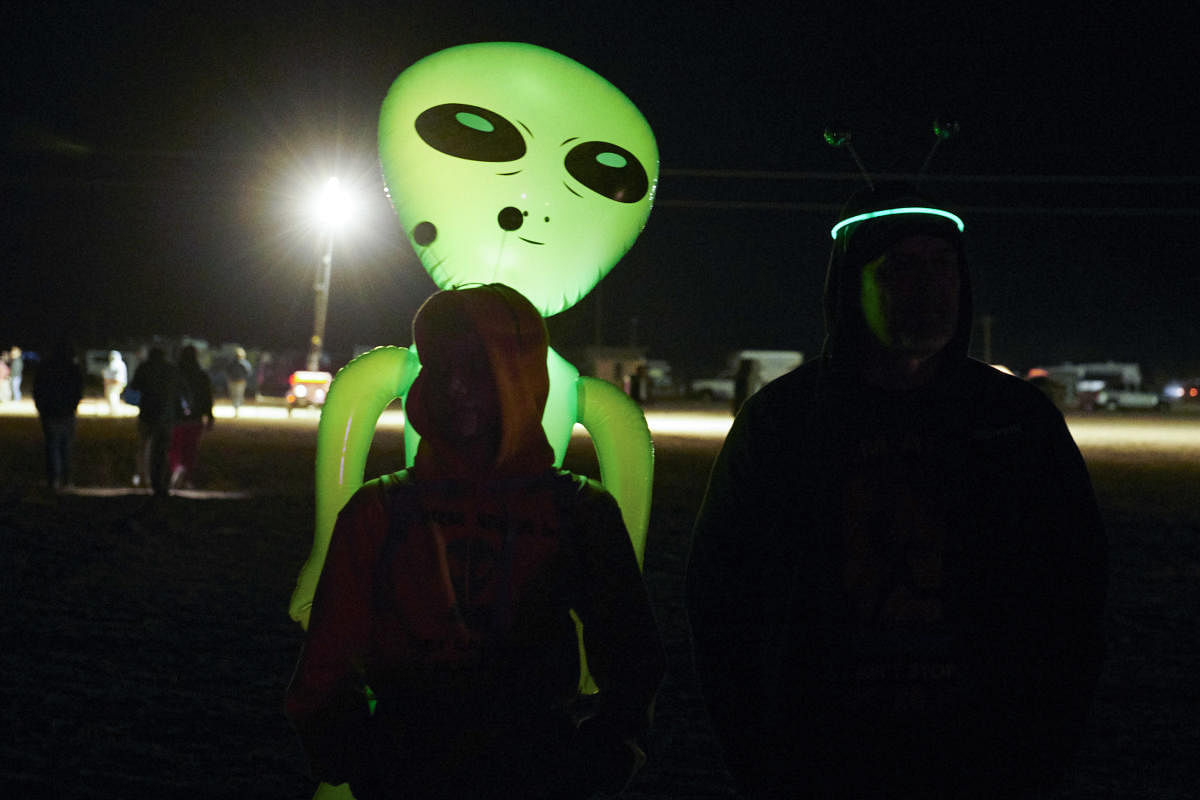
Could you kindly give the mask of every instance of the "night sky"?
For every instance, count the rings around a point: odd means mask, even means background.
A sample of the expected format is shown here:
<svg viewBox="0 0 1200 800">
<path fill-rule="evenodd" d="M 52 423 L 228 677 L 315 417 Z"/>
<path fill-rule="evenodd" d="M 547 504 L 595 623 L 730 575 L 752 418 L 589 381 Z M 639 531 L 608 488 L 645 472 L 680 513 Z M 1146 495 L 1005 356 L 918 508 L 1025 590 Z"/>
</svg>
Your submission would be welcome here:
<svg viewBox="0 0 1200 800">
<path fill-rule="evenodd" d="M 908 175 L 919 169 L 933 143 L 932 121 L 955 120 L 962 132 L 938 148 L 924 188 L 964 211 L 978 312 L 991 318 L 991 359 L 1018 369 L 1068 360 L 1133 360 L 1154 377 L 1200 374 L 1200 272 L 1200 97 L 1190 16 L 1092 9 L 1086 14 L 1011 9 L 993 16 L 971 3 L 880 4 L 463 2 L 279 3 L 164 2 L 109 10 L 103 4 L 7 3 L 0 15 L 3 56 L 3 278 L 0 344 L 35 349 L 63 330 L 87 348 L 158 333 L 303 351 L 311 330 L 316 240 L 298 229 L 291 208 L 305 185 L 337 171 L 372 190 L 356 236 L 336 251 L 327 337 L 331 350 L 408 342 L 412 313 L 435 288 L 421 269 L 383 195 L 374 139 L 379 103 L 396 74 L 422 57 L 448 46 L 475 41 L 525 41 L 555 49 L 589 66 L 623 90 L 644 113 L 657 135 L 662 167 L 656 205 L 638 242 L 592 296 L 550 322 L 559 349 L 599 338 L 606 344 L 637 344 L 692 371 L 717 366 L 731 348 L 764 347 L 820 351 L 820 298 L 831 223 L 841 202 L 863 184 L 849 154 L 823 143 L 826 124 L 845 125 L 871 173 Z M 984 356 L 982 328 L 972 351 Z"/>
</svg>

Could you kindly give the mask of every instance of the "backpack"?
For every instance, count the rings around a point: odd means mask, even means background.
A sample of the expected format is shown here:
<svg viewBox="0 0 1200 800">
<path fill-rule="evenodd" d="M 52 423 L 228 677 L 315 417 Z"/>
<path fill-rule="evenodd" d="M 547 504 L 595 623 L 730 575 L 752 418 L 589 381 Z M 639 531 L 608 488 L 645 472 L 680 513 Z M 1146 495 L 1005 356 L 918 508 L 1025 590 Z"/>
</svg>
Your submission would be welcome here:
<svg viewBox="0 0 1200 800">
<path fill-rule="evenodd" d="M 506 729 L 498 727 L 491 738 L 467 741 L 469 751 L 453 753 L 454 764 L 445 763 L 446 754 L 407 733 L 403 712 L 375 694 L 364 676 L 340 698 L 320 732 L 312 731 L 312 741 L 305 743 L 314 777 L 332 784 L 347 782 L 360 800 L 392 796 L 398 786 L 418 787 L 429 796 L 449 796 L 461 792 L 485 796 L 503 785 L 520 786 L 524 796 L 540 796 L 529 787 L 538 782 L 557 787 L 572 779 L 567 770 L 567 749 L 576 725 L 570 713 L 553 716 L 533 713 L 519 722 L 521 733 L 503 735 Z M 371 573 L 371 612 L 373 619 L 395 601 L 387 572 L 405 538 L 405 515 L 398 510 L 416 506 L 416 488 L 406 470 L 379 478 L 387 498 L 389 527 Z M 574 509 L 587 484 L 587 479 L 562 470 L 549 477 L 560 524 L 560 546 L 570 550 L 567 556 L 574 563 L 572 528 Z M 512 610 L 497 602 L 491 611 L 492 622 L 502 625 L 502 618 Z M 536 756 L 539 767 L 533 775 L 525 760 Z"/>
<path fill-rule="evenodd" d="M 387 576 L 397 549 L 406 540 L 405 512 L 419 506 L 414 486 L 407 470 L 380 477 L 380 485 L 387 494 L 389 528 L 374 565 L 372 577 L 372 616 L 376 617 L 394 603 L 391 584 Z M 559 545 L 572 567 L 577 564 L 578 555 L 574 548 L 573 526 L 575 521 L 575 507 L 587 484 L 587 479 L 559 469 L 544 480 L 550 485 L 558 523 Z M 506 630 L 513 617 L 511 576 L 501 571 L 497 593 L 509 602 L 496 602 L 486 611 L 487 620 L 471 619 L 473 627 L 495 632 Z M 508 530 L 496 563 L 510 564 L 516 531 Z M 442 558 L 452 573 L 457 558 L 462 556 L 454 546 L 439 542 Z M 447 574 L 447 589 L 457 607 L 457 590 Z M 541 488 L 546 484 L 538 483 L 532 492 Z"/>
</svg>

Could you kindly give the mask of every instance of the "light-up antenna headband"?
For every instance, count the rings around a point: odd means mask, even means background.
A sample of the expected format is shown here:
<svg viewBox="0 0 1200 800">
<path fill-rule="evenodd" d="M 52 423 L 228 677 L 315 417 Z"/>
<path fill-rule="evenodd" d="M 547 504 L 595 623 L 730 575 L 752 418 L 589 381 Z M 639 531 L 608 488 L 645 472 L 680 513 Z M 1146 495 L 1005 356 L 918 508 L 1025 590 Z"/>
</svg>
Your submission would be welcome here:
<svg viewBox="0 0 1200 800">
<path fill-rule="evenodd" d="M 953 213 L 942 209 L 918 206 L 907 206 L 867 212 L 853 216 L 840 221 L 831 228 L 831 237 L 836 240 L 838 233 L 843 229 L 855 224 L 877 218 L 896 215 L 925 215 L 942 217 L 953 222 L 961 233 L 966 228 L 962 219 Z"/>
<path fill-rule="evenodd" d="M 850 130 L 842 126 L 826 126 L 823 137 L 828 145 L 834 148 L 845 148 L 851 155 L 869 188 L 874 189 L 874 184 L 869 173 L 851 141 L 852 137 Z M 960 127 L 957 122 L 949 121 L 935 120 L 932 125 L 932 132 L 934 136 L 934 143 L 927 155 L 918 173 L 918 182 L 926 173 L 933 157 L 941 143 L 953 137 L 958 134 Z"/>
</svg>

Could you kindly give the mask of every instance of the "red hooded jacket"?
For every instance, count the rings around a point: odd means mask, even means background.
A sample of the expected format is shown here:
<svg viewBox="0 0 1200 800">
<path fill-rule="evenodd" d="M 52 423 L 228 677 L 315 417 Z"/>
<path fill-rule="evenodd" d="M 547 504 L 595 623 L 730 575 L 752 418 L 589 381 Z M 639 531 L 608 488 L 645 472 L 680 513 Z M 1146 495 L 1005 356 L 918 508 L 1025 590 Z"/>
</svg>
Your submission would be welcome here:
<svg viewBox="0 0 1200 800">
<path fill-rule="evenodd" d="M 566 718 L 576 697 L 580 668 L 578 642 L 571 610 L 582 620 L 589 669 L 600 690 L 597 713 L 619 737 L 636 738 L 646 730 L 653 698 L 663 674 L 663 655 L 645 589 L 617 504 L 596 482 L 552 468 L 553 454 L 540 425 L 548 388 L 545 323 L 526 299 L 507 287 L 495 285 L 435 293 L 414 320 L 414 341 L 425 365 L 407 395 L 407 419 L 422 436 L 413 468 L 369 482 L 355 494 L 340 513 L 317 589 L 305 647 L 287 694 L 286 711 L 306 742 L 315 773 L 322 772 L 319 729 L 364 685 L 426 740 L 455 747 L 465 729 L 503 727 L 515 720 Z M 473 400 L 447 400 L 447 359 L 472 357 L 488 364 L 479 374 L 493 386 L 473 386 Z M 492 407 L 473 412 L 492 422 L 490 433 L 466 444 L 455 428 L 458 403 L 481 399 Z"/>
</svg>

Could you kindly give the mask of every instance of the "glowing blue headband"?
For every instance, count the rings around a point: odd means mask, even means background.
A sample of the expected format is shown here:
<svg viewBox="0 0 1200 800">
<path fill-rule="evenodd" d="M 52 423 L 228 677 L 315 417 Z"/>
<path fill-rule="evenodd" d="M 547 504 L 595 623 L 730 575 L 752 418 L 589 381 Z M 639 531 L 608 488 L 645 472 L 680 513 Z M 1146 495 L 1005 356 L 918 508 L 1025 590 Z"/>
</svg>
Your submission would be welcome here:
<svg viewBox="0 0 1200 800">
<path fill-rule="evenodd" d="M 965 227 L 963 220 L 955 214 L 941 209 L 926 207 L 909 206 L 886 209 L 859 214 L 840 221 L 831 228 L 831 237 L 836 240 L 838 232 L 844 228 L 857 223 L 880 217 L 905 214 L 916 214 L 938 216 L 953 221 L 961 233 Z"/>
</svg>

